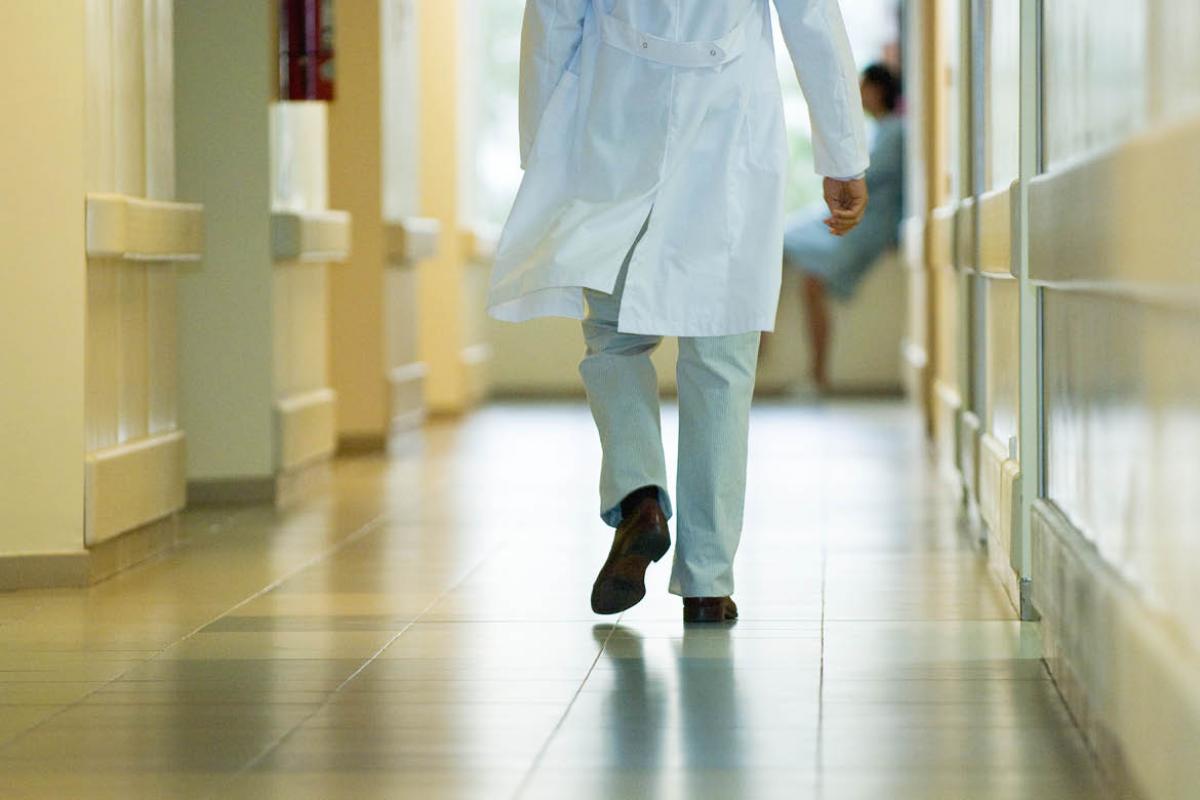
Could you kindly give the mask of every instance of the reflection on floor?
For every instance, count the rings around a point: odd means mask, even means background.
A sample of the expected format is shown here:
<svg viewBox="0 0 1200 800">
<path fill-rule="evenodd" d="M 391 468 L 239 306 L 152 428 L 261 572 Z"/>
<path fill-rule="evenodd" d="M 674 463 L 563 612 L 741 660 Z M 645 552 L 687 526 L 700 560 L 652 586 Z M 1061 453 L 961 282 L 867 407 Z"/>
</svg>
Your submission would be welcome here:
<svg viewBox="0 0 1200 800">
<path fill-rule="evenodd" d="M 899 404 L 859 403 L 802 408 L 763 405 L 754 418 L 746 534 L 738 566 L 740 621 L 735 627 L 683 628 L 678 600 L 665 594 L 666 565 L 654 568 L 650 597 L 619 619 L 596 619 L 587 607 L 590 584 L 610 536 L 595 515 L 599 446 L 581 406 L 494 406 L 462 422 L 431 427 L 390 460 L 364 457 L 337 465 L 331 491 L 286 514 L 263 508 L 187 513 L 187 547 L 88 590 L 0 594 L 0 796 L 63 798 L 141 797 L 298 798 L 862 798 L 866 799 L 1102 798 L 1087 752 L 1039 662 L 1036 630 L 1019 622 L 988 579 L 982 557 L 955 525 L 956 503 L 928 467 L 915 422 Z"/>
</svg>

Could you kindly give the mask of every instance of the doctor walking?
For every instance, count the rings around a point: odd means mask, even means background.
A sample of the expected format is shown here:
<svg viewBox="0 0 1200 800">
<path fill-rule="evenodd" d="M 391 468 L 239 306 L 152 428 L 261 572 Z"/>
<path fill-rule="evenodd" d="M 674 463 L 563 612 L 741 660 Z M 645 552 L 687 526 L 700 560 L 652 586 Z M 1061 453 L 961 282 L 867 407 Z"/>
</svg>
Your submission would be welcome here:
<svg viewBox="0 0 1200 800">
<path fill-rule="evenodd" d="M 781 276 L 787 147 L 768 0 L 527 0 L 522 41 L 519 141 L 525 176 L 499 243 L 489 294 L 489 313 L 511 322 L 552 315 L 581 319 L 587 351 L 580 369 L 603 448 L 600 488 L 600 517 L 616 530 L 610 553 L 592 588 L 591 605 L 598 614 L 618 613 L 638 603 L 645 594 L 644 575 L 670 548 L 668 521 L 676 512 L 677 539 L 669 591 L 682 597 L 685 622 L 735 619 L 733 563 L 742 528 L 749 416 L 760 333 L 773 329 Z M 830 232 L 843 235 L 857 225 L 866 207 L 867 146 L 856 73 L 837 0 L 774 0 L 783 35 L 810 109 L 816 170 L 823 176 Z M 675 503 L 667 488 L 656 377 L 649 355 L 665 336 L 678 336 L 679 453 Z"/>
</svg>

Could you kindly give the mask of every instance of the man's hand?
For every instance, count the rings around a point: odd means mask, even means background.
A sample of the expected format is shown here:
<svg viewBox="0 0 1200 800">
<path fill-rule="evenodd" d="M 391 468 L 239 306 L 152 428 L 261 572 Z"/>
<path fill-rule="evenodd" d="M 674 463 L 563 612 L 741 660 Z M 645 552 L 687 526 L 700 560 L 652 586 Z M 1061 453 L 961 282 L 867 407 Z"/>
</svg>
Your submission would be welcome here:
<svg viewBox="0 0 1200 800">
<path fill-rule="evenodd" d="M 831 215 L 823 221 L 834 236 L 843 236 L 855 227 L 861 220 L 867 207 L 868 195 L 866 183 L 864 179 L 840 180 L 826 177 L 823 182 L 824 198 Z"/>
</svg>

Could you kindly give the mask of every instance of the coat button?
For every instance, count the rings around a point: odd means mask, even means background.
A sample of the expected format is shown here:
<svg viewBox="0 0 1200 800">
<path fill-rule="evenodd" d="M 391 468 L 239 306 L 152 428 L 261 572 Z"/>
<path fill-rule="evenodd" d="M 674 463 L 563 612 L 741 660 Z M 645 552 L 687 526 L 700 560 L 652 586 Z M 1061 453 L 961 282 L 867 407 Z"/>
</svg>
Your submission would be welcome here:
<svg viewBox="0 0 1200 800">
<path fill-rule="evenodd" d="M 647 49 L 648 47 L 648 42 L 642 40 L 641 45 L 642 49 Z"/>
<path fill-rule="evenodd" d="M 716 57 L 718 55 L 718 51 L 715 49 L 711 50 L 710 51 L 710 56 Z"/>
</svg>

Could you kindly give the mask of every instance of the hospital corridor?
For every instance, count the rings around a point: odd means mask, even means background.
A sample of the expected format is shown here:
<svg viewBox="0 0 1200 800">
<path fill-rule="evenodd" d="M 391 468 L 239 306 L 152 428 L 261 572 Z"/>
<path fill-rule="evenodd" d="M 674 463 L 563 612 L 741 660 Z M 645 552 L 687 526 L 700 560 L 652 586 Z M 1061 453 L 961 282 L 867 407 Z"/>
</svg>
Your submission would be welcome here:
<svg viewBox="0 0 1200 800">
<path fill-rule="evenodd" d="M 693 800 L 1196 800 L 1200 795 L 1200 424 L 1200 10 L 1171 0 L 729 0 L 729 7 L 652 0 L 3 0 L 6 124 L 0 138 L 0 800 L 306 798 Z M 676 183 L 637 162 L 634 136 L 603 171 L 571 144 L 624 121 L 588 119 L 613 85 L 639 125 L 666 118 L 665 152 L 687 141 L 679 86 L 735 79 L 752 68 L 768 85 L 696 119 L 726 121 L 750 183 L 736 186 L 702 138 Z M 634 229 L 620 235 L 593 198 L 623 177 L 655 185 L 632 202 Z M 774 324 L 722 329 L 710 297 L 769 298 Z M 833 183 L 870 189 L 859 231 L 840 231 Z M 556 226 L 587 208 L 588 249 L 557 228 L 532 245 L 541 202 Z M 829 141 L 863 107 L 865 141 Z M 563 282 L 579 254 L 605 277 Z M 837 60 L 853 96 L 824 84 Z M 545 52 L 562 62 L 545 86 Z M 732 246 L 720 225 L 747 226 Z M 545 168 L 567 152 L 573 172 Z"/>
</svg>

